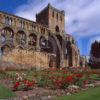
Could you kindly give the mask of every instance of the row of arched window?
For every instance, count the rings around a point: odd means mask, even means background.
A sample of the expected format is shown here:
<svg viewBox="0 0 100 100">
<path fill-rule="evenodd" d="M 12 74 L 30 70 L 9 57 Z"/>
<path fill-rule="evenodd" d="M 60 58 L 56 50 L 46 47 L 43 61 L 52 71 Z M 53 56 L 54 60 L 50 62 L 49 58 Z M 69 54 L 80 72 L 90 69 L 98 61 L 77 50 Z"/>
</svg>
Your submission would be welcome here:
<svg viewBox="0 0 100 100">
<path fill-rule="evenodd" d="M 27 39 L 27 37 L 24 31 L 18 31 L 15 35 L 14 37 L 14 33 L 12 29 L 8 27 L 5 27 L 2 31 L 1 37 L 2 39 L 2 44 L 7 44 L 5 43 L 10 44 L 11 44 L 12 46 L 13 42 L 14 39 L 18 46 L 19 45 L 24 45 L 22 46 L 26 45 Z M 28 45 L 31 46 L 36 46 L 37 40 L 37 35 L 35 33 L 31 33 L 30 35 L 29 33 L 28 40 Z M 40 41 L 42 42 L 40 42 L 42 46 L 45 46 L 45 38 L 43 37 L 41 37 Z"/>
<path fill-rule="evenodd" d="M 40 28 L 36 28 L 36 26 L 32 24 L 29 25 L 27 25 L 27 27 L 30 31 L 31 30 L 38 31 L 43 34 L 45 34 L 46 30 L 45 32 L 45 28 L 41 27 L 39 31 L 39 29 Z M 13 22 L 12 18 L 7 16 L 6 18 L 5 16 L 5 24 L 8 25 L 12 25 L 13 23 Z M 25 25 L 26 25 L 25 21 L 23 20 L 19 20 L 19 24 L 18 25 L 20 26 L 17 26 L 23 29 L 26 27 Z"/>
</svg>

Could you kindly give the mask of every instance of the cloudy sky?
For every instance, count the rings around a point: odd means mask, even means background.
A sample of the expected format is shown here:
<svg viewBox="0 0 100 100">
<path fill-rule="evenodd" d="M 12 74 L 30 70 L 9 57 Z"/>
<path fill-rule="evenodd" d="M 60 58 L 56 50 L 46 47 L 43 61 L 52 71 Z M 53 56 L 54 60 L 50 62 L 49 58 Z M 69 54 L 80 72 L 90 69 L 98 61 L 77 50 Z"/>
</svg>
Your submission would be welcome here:
<svg viewBox="0 0 100 100">
<path fill-rule="evenodd" d="M 96 40 L 100 41 L 100 0 L 0 0 L 0 9 L 1 11 L 5 11 L 22 17 L 30 19 L 35 21 L 35 14 L 42 10 L 43 8 L 47 6 L 48 3 L 51 3 L 51 5 L 61 10 L 65 10 L 65 14 L 66 14 L 65 18 L 66 22 L 66 28 L 65 26 L 66 33 L 71 34 L 74 36 L 78 46 L 82 55 L 89 55 L 90 46 L 92 42 Z"/>
</svg>

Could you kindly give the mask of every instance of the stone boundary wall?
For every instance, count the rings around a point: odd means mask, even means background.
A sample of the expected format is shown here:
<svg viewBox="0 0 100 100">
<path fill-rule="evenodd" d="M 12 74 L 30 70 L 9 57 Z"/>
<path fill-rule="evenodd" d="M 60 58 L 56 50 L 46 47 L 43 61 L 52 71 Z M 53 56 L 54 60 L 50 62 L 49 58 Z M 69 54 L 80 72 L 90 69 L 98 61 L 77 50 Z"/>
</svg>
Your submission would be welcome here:
<svg viewBox="0 0 100 100">
<path fill-rule="evenodd" d="M 49 66 L 50 59 L 50 55 L 48 53 L 42 52 L 33 51 L 35 52 L 31 51 L 22 50 L 14 49 L 14 50 L 9 53 L 10 54 L 4 55 L 2 56 L 1 60 L 5 62 L 15 63 L 16 64 L 22 66 L 20 65 L 24 66 L 23 65 L 29 68 L 36 68 L 34 67 L 39 68 L 48 68 Z"/>
</svg>

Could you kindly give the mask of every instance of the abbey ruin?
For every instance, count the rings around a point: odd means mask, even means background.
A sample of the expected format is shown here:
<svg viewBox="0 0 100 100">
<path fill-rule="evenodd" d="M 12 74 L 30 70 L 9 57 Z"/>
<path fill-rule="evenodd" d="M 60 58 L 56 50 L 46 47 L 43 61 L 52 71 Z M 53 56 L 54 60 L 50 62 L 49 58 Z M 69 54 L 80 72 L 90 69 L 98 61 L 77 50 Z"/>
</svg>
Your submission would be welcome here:
<svg viewBox="0 0 100 100">
<path fill-rule="evenodd" d="M 42 11 L 37 14 L 36 15 L 36 22 L 26 19 L 10 14 L 4 12 L 0 12 L 0 40 L 1 56 L 3 61 L 7 62 L 11 62 L 15 64 L 19 64 L 24 65 L 31 67 L 44 67 L 46 68 L 51 67 L 55 67 L 59 68 L 60 67 L 73 66 L 75 67 L 80 66 L 80 53 L 75 41 L 73 37 L 65 32 L 65 12 L 57 9 L 48 4 Z"/>
</svg>

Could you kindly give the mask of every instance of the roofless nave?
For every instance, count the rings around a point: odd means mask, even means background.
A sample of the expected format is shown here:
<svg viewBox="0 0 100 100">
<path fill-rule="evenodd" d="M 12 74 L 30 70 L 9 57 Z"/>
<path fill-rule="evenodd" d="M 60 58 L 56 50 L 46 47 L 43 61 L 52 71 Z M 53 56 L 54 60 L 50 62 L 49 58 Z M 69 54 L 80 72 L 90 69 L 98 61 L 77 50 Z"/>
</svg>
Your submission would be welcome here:
<svg viewBox="0 0 100 100">
<path fill-rule="evenodd" d="M 31 66 L 35 66 L 36 65 L 34 65 L 30 63 L 35 62 L 35 56 L 39 55 L 38 56 L 37 60 L 40 60 L 39 65 L 36 66 L 45 66 L 44 65 L 43 63 L 47 63 L 48 66 L 51 67 L 73 66 L 79 66 L 80 64 L 80 57 L 79 50 L 77 46 L 73 37 L 67 34 L 65 34 L 65 12 L 57 9 L 48 4 L 42 11 L 37 14 L 36 15 L 36 22 L 31 21 L 27 19 L 22 18 L 17 16 L 2 12 L 0 12 L 0 29 L 1 41 L 2 39 L 0 46 L 2 51 L 2 55 L 5 61 L 8 61 L 17 62 L 17 60 L 16 56 L 20 55 L 22 58 L 20 58 L 24 64 L 26 63 Z M 32 57 L 32 54 L 29 57 L 30 51 L 31 53 L 37 52 L 37 54 Z M 47 59 L 43 62 L 42 62 L 43 58 L 43 57 Z M 12 60 L 10 59 L 12 56 Z M 22 51 L 22 53 L 19 52 Z M 24 60 L 25 58 L 25 62 Z"/>
</svg>

